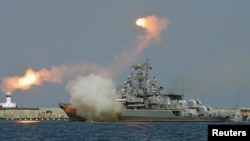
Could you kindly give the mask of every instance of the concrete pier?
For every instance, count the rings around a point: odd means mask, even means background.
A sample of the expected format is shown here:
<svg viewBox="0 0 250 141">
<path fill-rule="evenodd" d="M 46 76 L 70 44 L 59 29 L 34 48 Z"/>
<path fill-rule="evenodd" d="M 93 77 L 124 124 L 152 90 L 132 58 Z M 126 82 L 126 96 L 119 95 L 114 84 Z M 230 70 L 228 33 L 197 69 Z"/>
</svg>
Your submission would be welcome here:
<svg viewBox="0 0 250 141">
<path fill-rule="evenodd" d="M 5 120 L 63 120 L 61 119 L 67 120 L 68 118 L 64 111 L 62 109 L 58 108 L 0 108 L 0 119 Z"/>
</svg>

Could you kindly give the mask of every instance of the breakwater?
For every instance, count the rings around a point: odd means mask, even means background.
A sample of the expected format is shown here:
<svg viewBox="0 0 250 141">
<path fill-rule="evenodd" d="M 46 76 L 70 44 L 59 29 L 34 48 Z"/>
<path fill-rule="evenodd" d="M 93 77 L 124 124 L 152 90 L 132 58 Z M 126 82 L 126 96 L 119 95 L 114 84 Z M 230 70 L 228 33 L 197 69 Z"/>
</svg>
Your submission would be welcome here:
<svg viewBox="0 0 250 141">
<path fill-rule="evenodd" d="M 61 108 L 5 108 L 1 107 L 0 110 L 0 120 L 68 120 L 68 116 L 65 113 Z M 241 108 L 240 111 L 243 115 L 248 115 L 246 116 L 250 117 L 250 108 Z M 227 111 L 226 113 L 234 111 L 236 111 L 236 109 L 232 108 L 214 108 L 216 109 L 223 112 Z"/>
<path fill-rule="evenodd" d="M 62 109 L 58 108 L 0 108 L 0 119 L 5 120 L 67 120 L 68 118 L 64 111 Z"/>
</svg>

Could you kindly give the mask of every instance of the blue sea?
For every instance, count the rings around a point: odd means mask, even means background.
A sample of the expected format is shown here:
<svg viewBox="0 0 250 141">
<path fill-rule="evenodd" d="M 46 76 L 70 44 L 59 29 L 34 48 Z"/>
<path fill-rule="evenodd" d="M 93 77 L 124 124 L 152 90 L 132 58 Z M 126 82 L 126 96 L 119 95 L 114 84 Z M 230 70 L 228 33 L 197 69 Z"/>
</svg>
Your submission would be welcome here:
<svg viewBox="0 0 250 141">
<path fill-rule="evenodd" d="M 207 141 L 207 130 L 208 124 L 228 124 L 226 123 L 190 122 L 71 122 L 62 120 L 60 121 L 23 121 L 1 120 L 0 123 L 0 141 Z M 238 123 L 241 124 L 250 124 L 248 123 Z"/>
</svg>

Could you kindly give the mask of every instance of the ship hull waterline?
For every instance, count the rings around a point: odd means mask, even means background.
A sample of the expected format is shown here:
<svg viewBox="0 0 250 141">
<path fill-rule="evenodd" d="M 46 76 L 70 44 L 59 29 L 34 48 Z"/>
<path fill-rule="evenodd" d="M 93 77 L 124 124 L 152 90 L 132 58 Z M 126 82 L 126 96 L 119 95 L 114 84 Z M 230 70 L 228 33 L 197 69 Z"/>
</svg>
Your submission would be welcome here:
<svg viewBox="0 0 250 141">
<path fill-rule="evenodd" d="M 119 121 L 122 122 L 225 122 L 229 121 L 229 117 L 217 116 L 176 116 L 170 111 L 166 110 L 131 110 L 125 109 L 127 110 L 122 110 L 121 113 L 119 117 Z"/>
<path fill-rule="evenodd" d="M 217 116 L 175 116 L 171 111 L 165 110 L 131 110 L 125 109 L 127 110 L 122 110 L 119 116 L 118 122 L 226 122 L 230 121 L 230 118 L 229 117 Z M 84 118 L 76 115 L 75 113 L 69 113 L 69 112 L 65 114 L 67 114 L 69 118 L 69 121 L 86 121 L 88 120 Z"/>
</svg>

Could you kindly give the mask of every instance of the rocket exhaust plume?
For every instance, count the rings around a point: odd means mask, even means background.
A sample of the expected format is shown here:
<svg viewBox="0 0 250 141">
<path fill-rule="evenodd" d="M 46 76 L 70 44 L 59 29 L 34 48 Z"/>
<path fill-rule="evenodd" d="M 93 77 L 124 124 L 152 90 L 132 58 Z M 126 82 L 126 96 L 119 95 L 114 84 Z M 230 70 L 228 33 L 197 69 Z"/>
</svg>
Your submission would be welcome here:
<svg viewBox="0 0 250 141">
<path fill-rule="evenodd" d="M 48 70 L 44 69 L 40 70 L 41 71 L 36 72 L 30 68 L 28 69 L 27 69 L 25 74 L 22 76 L 20 76 L 6 77 L 2 79 L 1 88 L 2 91 L 6 93 L 10 93 L 18 89 L 22 90 L 26 90 L 30 89 L 33 85 L 41 85 L 43 81 L 46 81 L 55 82 L 57 81 L 50 78 L 50 73 Z"/>
<path fill-rule="evenodd" d="M 62 81 L 71 79 L 79 75 L 88 75 L 89 73 L 93 73 L 102 75 L 104 77 L 112 78 L 109 74 L 109 70 L 108 70 L 101 66 L 100 65 L 92 64 L 84 63 L 86 64 L 69 65 L 65 65 L 53 67 L 49 70 L 44 68 L 38 71 L 34 71 L 34 70 L 30 68 L 26 70 L 25 74 L 21 76 L 17 76 L 7 77 L 2 78 L 2 82 L 0 86 L 2 92 L 6 93 L 9 92 L 13 92 L 17 90 L 21 90 L 24 91 L 29 89 L 33 86 L 38 86 L 45 82 L 57 83 L 61 83 Z"/>
<path fill-rule="evenodd" d="M 141 18 L 137 19 L 136 24 L 136 25 L 145 29 L 146 30 L 144 35 L 138 37 L 139 46 L 143 47 L 147 47 L 152 43 L 160 43 L 161 39 L 161 33 L 166 29 L 169 24 L 169 20 L 165 18 L 158 17 L 153 15 L 149 16 L 148 16 Z"/>
<path fill-rule="evenodd" d="M 137 36 L 137 40 L 135 46 L 124 51 L 117 55 L 114 59 L 110 64 L 111 67 L 109 68 L 114 68 L 112 73 L 115 75 L 119 74 L 120 72 L 128 67 L 135 62 L 136 59 L 141 55 L 143 51 L 147 48 L 153 43 L 160 43 L 161 41 L 161 35 L 164 30 L 166 30 L 169 24 L 169 20 L 166 18 L 160 17 L 153 15 L 149 15 L 151 16 L 141 17 L 143 18 L 138 18 L 135 22 L 136 25 L 144 29 L 144 34 L 140 35 Z"/>
</svg>

